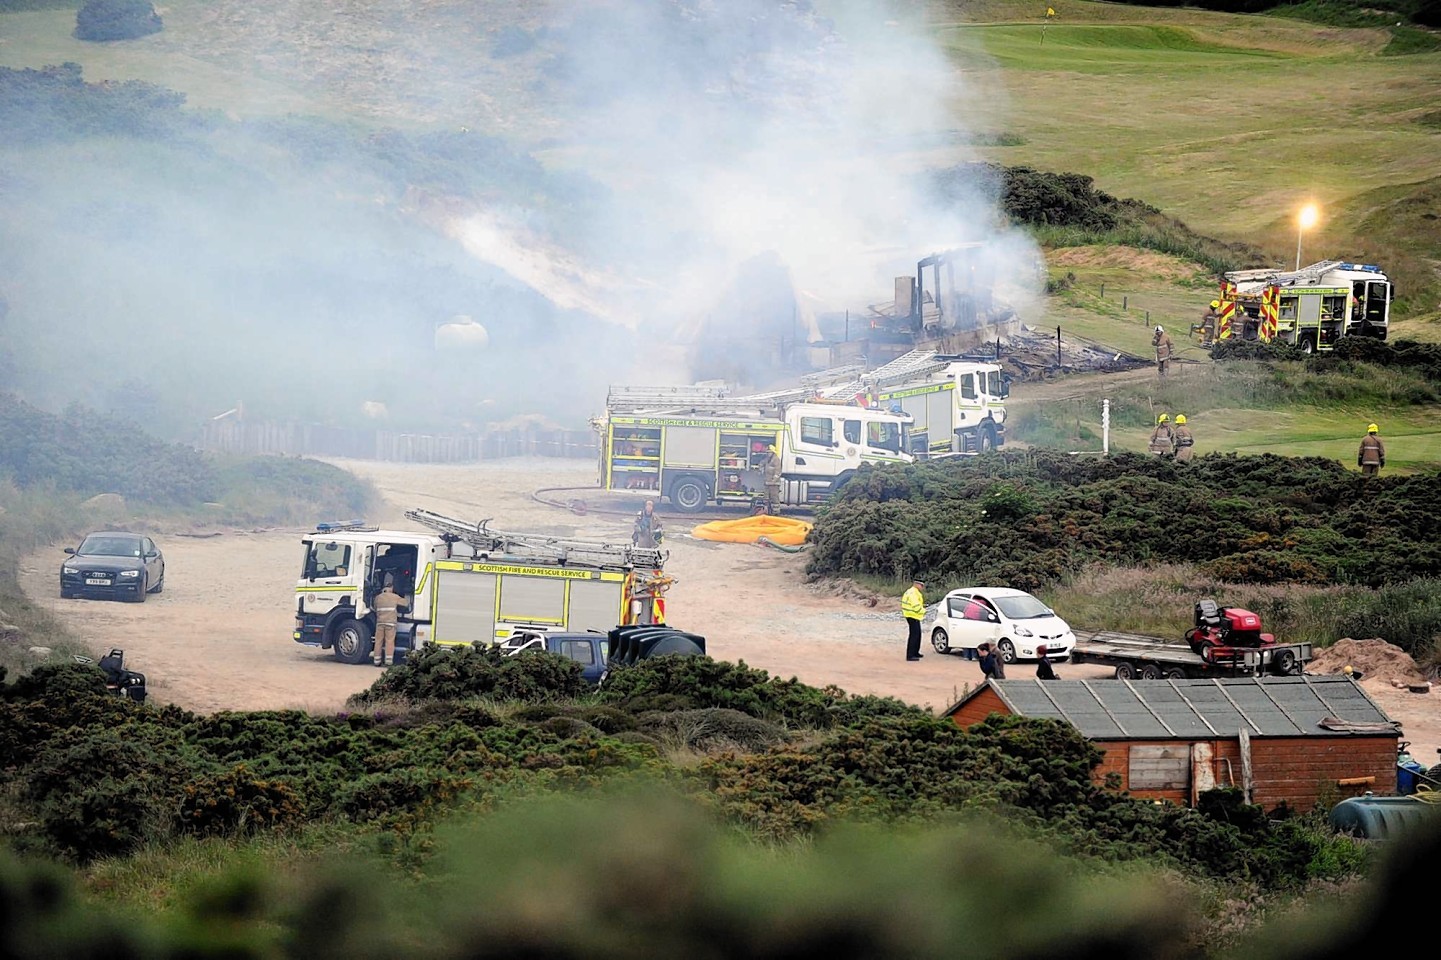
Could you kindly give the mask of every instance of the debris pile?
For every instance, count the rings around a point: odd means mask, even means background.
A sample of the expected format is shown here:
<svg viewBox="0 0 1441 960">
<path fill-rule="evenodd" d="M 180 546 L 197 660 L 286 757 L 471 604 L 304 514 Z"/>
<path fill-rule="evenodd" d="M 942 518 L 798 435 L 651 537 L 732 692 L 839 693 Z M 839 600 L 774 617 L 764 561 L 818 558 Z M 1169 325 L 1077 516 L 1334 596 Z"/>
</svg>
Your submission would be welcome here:
<svg viewBox="0 0 1441 960">
<path fill-rule="evenodd" d="M 1022 324 L 1019 331 L 1000 339 L 1000 361 L 1016 380 L 1035 380 L 1048 378 L 1061 373 L 1085 372 L 1111 372 L 1137 368 L 1148 365 L 1148 359 L 1109 347 L 1087 338 L 1063 331 L 1059 346 L 1054 331 Z"/>
<path fill-rule="evenodd" d="M 1348 666 L 1368 679 L 1379 680 L 1399 688 L 1407 689 L 1429 687 L 1425 676 L 1412 657 L 1400 648 L 1380 638 L 1358 639 L 1344 638 L 1318 653 L 1305 669 L 1308 674 L 1342 674 Z"/>
</svg>

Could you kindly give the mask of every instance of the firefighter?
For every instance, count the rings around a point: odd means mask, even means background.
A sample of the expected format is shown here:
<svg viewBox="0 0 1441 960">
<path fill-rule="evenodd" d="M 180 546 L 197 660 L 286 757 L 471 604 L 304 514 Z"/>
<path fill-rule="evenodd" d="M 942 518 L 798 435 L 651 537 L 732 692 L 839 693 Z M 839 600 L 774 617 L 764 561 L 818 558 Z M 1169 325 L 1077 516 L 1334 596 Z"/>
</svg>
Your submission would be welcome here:
<svg viewBox="0 0 1441 960">
<path fill-rule="evenodd" d="M 1379 426 L 1372 422 L 1368 427 L 1367 435 L 1362 439 L 1358 452 L 1357 463 L 1362 469 L 1363 475 L 1369 477 L 1376 476 L 1385 464 L 1386 457 L 1384 444 L 1379 436 Z"/>
<path fill-rule="evenodd" d="M 1155 349 L 1159 377 L 1165 377 L 1174 351 L 1174 345 L 1172 339 L 1165 331 L 1162 325 L 1156 325 L 1153 335 L 1152 344 Z"/>
<path fill-rule="evenodd" d="M 1160 456 L 1171 456 L 1174 452 L 1174 434 L 1167 414 L 1163 413 L 1158 416 L 1156 425 L 1151 436 L 1148 449 L 1150 453 Z"/>
<path fill-rule="evenodd" d="M 663 529 L 660 517 L 654 514 L 655 501 L 647 498 L 642 509 L 638 514 L 635 521 L 632 536 L 633 545 L 638 547 L 651 549 L 658 548 L 663 537 Z"/>
<path fill-rule="evenodd" d="M 762 467 L 766 495 L 768 512 L 773 515 L 778 515 L 781 502 L 781 462 L 776 445 L 769 445 Z"/>
<path fill-rule="evenodd" d="M 1204 312 L 1201 321 L 1201 346 L 1209 346 L 1214 342 L 1219 324 L 1219 309 L 1221 305 L 1219 300 L 1211 300 L 1209 309 Z"/>
<path fill-rule="evenodd" d="M 393 662 L 395 641 L 399 612 L 403 599 L 394 591 L 394 578 L 387 574 L 382 591 L 375 596 L 371 604 L 376 616 L 376 656 L 374 661 L 376 666 L 383 667 L 387 665 L 387 660 Z"/>
<path fill-rule="evenodd" d="M 1187 426 L 1187 418 L 1181 413 L 1175 419 L 1173 434 L 1175 450 L 1174 457 L 1179 462 L 1188 462 L 1192 459 L 1193 453 L 1194 438 Z"/>
</svg>

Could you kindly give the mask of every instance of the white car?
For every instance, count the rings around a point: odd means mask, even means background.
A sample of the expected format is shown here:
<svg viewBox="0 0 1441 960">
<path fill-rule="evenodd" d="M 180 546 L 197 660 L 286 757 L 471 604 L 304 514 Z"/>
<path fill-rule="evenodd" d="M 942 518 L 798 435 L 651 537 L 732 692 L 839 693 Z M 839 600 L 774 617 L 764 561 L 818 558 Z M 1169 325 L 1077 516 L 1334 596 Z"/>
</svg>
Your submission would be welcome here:
<svg viewBox="0 0 1441 960">
<path fill-rule="evenodd" d="M 970 658 L 981 643 L 990 642 L 1006 663 L 1038 659 L 1036 647 L 1046 645 L 1046 659 L 1053 661 L 1068 660 L 1076 638 L 1069 625 L 1038 599 L 1025 591 L 1003 588 L 974 587 L 954 590 L 945 595 L 936 608 L 935 622 L 931 632 L 931 643 L 939 654 L 959 649 Z"/>
</svg>

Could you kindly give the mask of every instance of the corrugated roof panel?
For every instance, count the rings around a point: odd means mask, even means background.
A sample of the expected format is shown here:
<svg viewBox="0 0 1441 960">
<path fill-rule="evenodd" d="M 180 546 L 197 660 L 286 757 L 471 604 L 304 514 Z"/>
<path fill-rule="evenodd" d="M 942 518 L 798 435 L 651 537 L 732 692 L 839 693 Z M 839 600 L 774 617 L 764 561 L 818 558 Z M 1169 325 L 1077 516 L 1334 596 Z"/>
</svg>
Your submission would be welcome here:
<svg viewBox="0 0 1441 960">
<path fill-rule="evenodd" d="M 1206 737 L 1213 735 L 1196 711 L 1187 701 L 1186 697 L 1170 682 L 1160 681 L 1139 681 L 1128 685 L 1143 697 L 1146 705 L 1172 733 L 1167 735 L 1182 738 Z"/>
<path fill-rule="evenodd" d="M 1306 726 L 1315 724 L 1318 710 L 1324 711 L 1316 697 L 1302 685 L 1289 685 L 1292 690 L 1301 695 L 1291 697 L 1288 705 L 1283 707 L 1272 697 L 1270 685 L 1256 684 L 1236 685 L 1228 684 L 1222 687 L 1241 711 L 1254 725 L 1256 734 L 1262 736 L 1295 736 L 1303 733 Z"/>
<path fill-rule="evenodd" d="M 1242 728 L 1256 736 L 1339 735 L 1318 725 L 1326 716 L 1359 723 L 1389 723 L 1388 719 L 1358 685 L 1340 676 L 1122 682 L 1117 680 L 1041 681 L 1032 679 L 999 681 L 995 686 L 1019 715 L 1069 720 L 1089 739 L 1198 739 L 1212 736 L 1235 737 Z"/>
<path fill-rule="evenodd" d="M 1175 735 L 1151 707 L 1129 684 L 1112 681 L 1102 681 L 1099 686 L 1093 682 L 1087 685 L 1098 695 L 1104 706 L 1114 718 L 1124 736 L 1138 738 L 1170 739 Z"/>
<path fill-rule="evenodd" d="M 1124 735 L 1124 731 L 1102 706 L 1094 694 L 1078 683 L 1063 690 L 1046 688 L 1061 705 L 1068 719 L 1087 737 L 1099 739 L 1113 738 Z"/>
<path fill-rule="evenodd" d="M 1249 732 L 1255 732 L 1236 708 L 1223 689 L 1214 680 L 1183 680 L 1173 683 L 1178 696 L 1184 697 L 1204 720 L 1206 724 L 1197 723 L 1197 734 L 1201 736 L 1207 723 L 1219 736 L 1236 736 L 1244 725 Z"/>
</svg>

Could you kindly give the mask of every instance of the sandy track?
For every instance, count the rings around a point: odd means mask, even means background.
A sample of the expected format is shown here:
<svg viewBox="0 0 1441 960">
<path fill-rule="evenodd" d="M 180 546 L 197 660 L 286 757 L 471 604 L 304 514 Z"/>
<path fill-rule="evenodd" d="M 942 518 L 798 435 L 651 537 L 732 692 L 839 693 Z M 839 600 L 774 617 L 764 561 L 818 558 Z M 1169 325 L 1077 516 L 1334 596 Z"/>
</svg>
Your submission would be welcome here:
<svg viewBox="0 0 1441 960">
<path fill-rule="evenodd" d="M 376 668 L 341 664 L 328 653 L 293 643 L 291 633 L 302 528 L 227 532 L 203 539 L 155 530 L 168 559 L 166 591 L 143 605 L 57 599 L 58 548 L 31 555 L 21 567 L 21 586 L 95 648 L 123 647 L 132 668 L 146 672 L 154 699 L 202 711 L 291 707 L 331 711 L 375 680 Z M 976 663 L 929 652 L 922 661 L 907 664 L 903 657 L 903 628 L 893 599 L 870 608 L 862 599 L 829 595 L 804 584 L 805 557 L 761 547 L 697 541 L 684 536 L 691 522 L 668 514 L 669 571 L 680 579 L 667 601 L 673 625 L 707 636 L 710 654 L 820 686 L 833 684 L 850 692 L 888 695 L 941 711 L 982 678 Z M 372 522 L 404 527 L 403 511 L 418 506 L 469 519 L 493 518 L 495 528 L 628 541 L 629 518 L 593 514 L 583 517 L 532 501 L 531 491 L 546 486 L 583 486 L 593 483 L 594 466 L 587 461 L 518 459 L 463 466 L 338 462 L 375 483 L 386 504 Z M 1393 718 L 1402 720 L 1422 762 L 1433 763 L 1441 740 L 1441 694 L 1409 695 L 1367 680 L 1368 691 Z M 1067 680 L 1109 676 L 1103 667 L 1064 665 L 1057 671 Z M 1012 667 L 1011 677 L 1029 676 L 1030 668 Z"/>
</svg>

